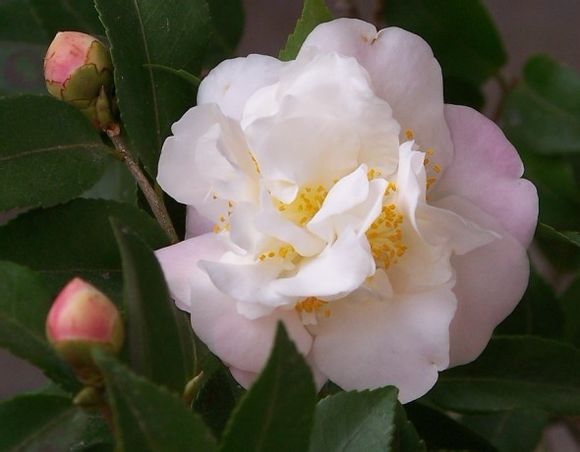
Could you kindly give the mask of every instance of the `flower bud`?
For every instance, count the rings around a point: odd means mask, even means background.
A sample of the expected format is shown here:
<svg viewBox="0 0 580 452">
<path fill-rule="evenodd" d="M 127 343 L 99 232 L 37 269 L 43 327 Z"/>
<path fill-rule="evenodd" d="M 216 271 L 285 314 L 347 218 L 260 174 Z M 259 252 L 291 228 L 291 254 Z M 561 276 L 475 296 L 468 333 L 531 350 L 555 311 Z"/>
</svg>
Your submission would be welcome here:
<svg viewBox="0 0 580 452">
<path fill-rule="evenodd" d="M 73 105 L 80 110 L 100 129 L 104 129 L 108 124 L 103 124 L 102 111 L 100 115 L 97 108 L 97 102 L 103 103 L 103 96 L 110 97 L 112 93 L 113 83 L 113 69 L 111 59 L 107 48 L 97 39 L 89 35 L 78 32 L 59 32 L 55 37 L 48 50 L 44 62 L 44 73 L 47 88 L 50 94 Z"/>
<path fill-rule="evenodd" d="M 123 323 L 119 312 L 114 304 L 101 292 L 78 277 L 69 282 L 56 298 L 49 312 L 46 323 L 46 333 L 49 340 L 58 353 L 71 365 L 81 380 L 87 384 L 91 384 L 99 375 L 91 357 L 91 348 L 96 346 L 101 347 L 113 353 L 119 352 L 124 339 Z"/>
</svg>

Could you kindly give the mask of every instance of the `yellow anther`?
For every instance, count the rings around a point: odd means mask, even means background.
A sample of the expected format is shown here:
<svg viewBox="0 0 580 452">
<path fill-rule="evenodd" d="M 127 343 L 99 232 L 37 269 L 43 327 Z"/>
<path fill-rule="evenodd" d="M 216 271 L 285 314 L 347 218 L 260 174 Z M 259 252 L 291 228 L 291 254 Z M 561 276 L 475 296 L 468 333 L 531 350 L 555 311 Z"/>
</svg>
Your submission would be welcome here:
<svg viewBox="0 0 580 452">
<path fill-rule="evenodd" d="M 288 204 L 278 202 L 277 207 L 278 211 L 283 212 L 284 216 L 298 225 L 303 226 L 311 220 L 321 207 L 327 195 L 327 192 L 324 186 L 320 185 L 316 186 L 312 186 L 302 187 L 299 191 L 294 201 Z"/>
<path fill-rule="evenodd" d="M 407 128 L 404 132 L 405 138 L 408 140 L 413 140 L 414 138 L 414 132 L 411 128 Z"/>
<path fill-rule="evenodd" d="M 426 184 L 426 186 L 427 190 L 431 188 L 431 186 L 435 183 L 436 179 L 436 177 L 432 176 L 431 177 L 427 177 Z"/>
<path fill-rule="evenodd" d="M 441 171 L 441 166 L 439 164 L 435 164 L 434 166 L 433 164 L 433 169 L 436 173 L 440 173 Z"/>
<path fill-rule="evenodd" d="M 300 313 L 304 312 L 309 313 L 314 313 L 320 311 L 321 308 L 328 304 L 328 302 L 323 301 L 315 297 L 308 297 L 303 300 L 295 305 L 295 309 Z M 324 312 L 326 316 L 326 311 L 330 311 L 328 309 Z"/>
<path fill-rule="evenodd" d="M 430 157 L 433 156 L 434 152 L 433 148 L 427 148 L 426 152 L 425 150 L 426 155 Z"/>
<path fill-rule="evenodd" d="M 399 213 L 395 204 L 391 203 L 383 206 L 381 212 L 367 231 L 366 235 L 370 245 L 372 254 L 378 266 L 384 269 L 387 269 L 398 261 L 398 259 L 404 255 L 407 249 L 403 242 L 403 234 L 401 227 L 405 217 Z"/>
<path fill-rule="evenodd" d="M 219 233 L 221 229 L 219 225 L 216 223 L 215 225 L 214 223 L 213 231 L 215 234 Z"/>
</svg>

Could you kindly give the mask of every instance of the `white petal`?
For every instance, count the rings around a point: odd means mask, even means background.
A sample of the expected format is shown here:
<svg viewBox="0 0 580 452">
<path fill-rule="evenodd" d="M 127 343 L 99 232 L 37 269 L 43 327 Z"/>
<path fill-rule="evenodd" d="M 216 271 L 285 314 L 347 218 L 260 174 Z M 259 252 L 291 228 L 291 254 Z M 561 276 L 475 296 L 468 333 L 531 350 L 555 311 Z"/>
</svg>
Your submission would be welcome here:
<svg viewBox="0 0 580 452">
<path fill-rule="evenodd" d="M 225 191 L 225 199 L 242 200 L 254 197 L 257 193 L 255 191 L 257 174 L 239 125 L 224 116 L 215 104 L 193 107 L 176 123 L 172 126 L 173 136 L 169 137 L 164 143 L 159 162 L 159 171 L 157 180 L 164 190 L 179 202 L 198 207 L 215 191 Z"/>
<path fill-rule="evenodd" d="M 356 236 L 354 232 L 346 230 L 335 243 L 327 248 L 319 255 L 308 262 L 301 265 L 296 275 L 288 278 L 278 279 L 272 283 L 272 289 L 286 296 L 303 297 L 322 297 L 333 298 L 342 296 L 356 289 L 364 282 L 366 278 L 374 273 L 375 265 L 365 236 Z"/>
<path fill-rule="evenodd" d="M 244 58 L 237 58 L 224 61 L 214 68 L 201 82 L 198 92 L 198 105 L 213 103 L 218 104 L 224 114 L 239 121 L 247 99 L 255 92 L 261 88 L 276 82 L 284 63 L 274 58 L 263 55 L 252 54 Z"/>
<path fill-rule="evenodd" d="M 271 258 L 264 262 L 235 264 L 222 262 L 200 261 L 199 265 L 207 274 L 215 286 L 221 291 L 236 300 L 244 303 L 262 305 L 246 309 L 238 307 L 239 312 L 251 318 L 261 317 L 272 312 L 275 307 L 294 302 L 292 298 L 283 295 L 272 289 L 272 282 L 284 268 L 284 261 L 279 258 Z"/>
<path fill-rule="evenodd" d="M 440 289 L 406 296 L 396 296 L 390 300 L 378 301 L 364 297 L 364 292 L 357 292 L 352 301 L 336 302 L 331 305 L 331 316 L 321 320 L 315 330 L 315 339 L 312 352 L 315 362 L 328 378 L 346 390 L 363 389 L 394 385 L 400 389 L 399 398 L 404 403 L 415 399 L 426 393 L 434 385 L 439 371 L 447 367 L 449 358 L 449 327 L 457 303 L 451 290 Z"/>
<path fill-rule="evenodd" d="M 191 298 L 191 280 L 195 274 L 199 273 L 197 263 L 202 256 L 210 256 L 218 260 L 226 251 L 226 249 L 221 241 L 213 233 L 209 233 L 160 249 L 155 252 L 157 258 L 160 264 L 170 291 L 171 295 L 180 309 L 188 310 Z"/>
<path fill-rule="evenodd" d="M 332 241 L 346 229 L 351 229 L 358 235 L 364 234 L 381 211 L 384 194 L 387 183 L 384 179 L 374 179 L 369 183 L 365 164 L 360 166 L 357 170 L 339 181 L 329 192 L 321 208 L 308 224 L 307 228 L 328 242 Z"/>
<path fill-rule="evenodd" d="M 307 52 L 313 47 L 323 51 L 334 52 L 355 57 L 369 73 L 375 92 L 391 106 L 394 117 L 404 130 L 408 128 L 412 129 L 416 140 L 423 150 L 430 147 L 434 149 L 437 162 L 445 167 L 452 157 L 453 147 L 444 115 L 443 92 L 441 69 L 427 43 L 417 35 L 395 27 L 386 28 L 377 33 L 373 26 L 357 19 L 340 19 L 317 26 L 307 38 L 300 52 Z M 403 132 L 401 139 L 405 140 Z"/>
</svg>

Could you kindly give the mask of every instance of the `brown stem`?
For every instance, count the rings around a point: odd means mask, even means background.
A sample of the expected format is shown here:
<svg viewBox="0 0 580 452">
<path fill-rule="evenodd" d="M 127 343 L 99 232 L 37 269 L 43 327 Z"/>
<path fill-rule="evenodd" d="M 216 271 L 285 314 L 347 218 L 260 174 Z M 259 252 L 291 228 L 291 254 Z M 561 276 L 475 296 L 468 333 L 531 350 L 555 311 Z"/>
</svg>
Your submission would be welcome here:
<svg viewBox="0 0 580 452">
<path fill-rule="evenodd" d="M 385 24 L 385 0 L 375 0 L 373 14 L 373 19 L 374 25 L 378 28 L 382 28 Z"/>
<path fill-rule="evenodd" d="M 177 243 L 179 240 L 163 201 L 162 194 L 158 194 L 151 185 L 139 166 L 132 157 L 125 144 L 123 139 L 120 134 L 120 129 L 117 125 L 109 128 L 105 131 L 111 140 L 123 161 L 136 181 L 147 201 L 154 215 L 158 222 L 170 239 L 172 243 Z"/>
<path fill-rule="evenodd" d="M 497 82 L 500 88 L 501 93 L 500 98 L 494 111 L 491 117 L 493 121 L 499 124 L 502 116 L 507 98 L 508 95 L 515 85 L 516 85 L 517 81 L 510 82 L 503 77 L 499 72 L 494 78 Z"/>
</svg>

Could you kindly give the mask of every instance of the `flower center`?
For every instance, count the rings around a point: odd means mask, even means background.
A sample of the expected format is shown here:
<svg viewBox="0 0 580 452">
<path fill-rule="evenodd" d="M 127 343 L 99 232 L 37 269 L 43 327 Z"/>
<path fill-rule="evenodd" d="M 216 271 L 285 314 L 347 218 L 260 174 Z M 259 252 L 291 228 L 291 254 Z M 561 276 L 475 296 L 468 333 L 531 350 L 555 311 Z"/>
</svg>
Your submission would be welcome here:
<svg viewBox="0 0 580 452">
<path fill-rule="evenodd" d="M 291 203 L 287 204 L 278 201 L 277 209 L 281 212 L 291 221 L 300 226 L 303 226 L 311 220 L 321 207 L 328 193 L 326 189 L 321 185 L 316 186 L 307 186 L 300 188 L 296 197 Z"/>
<path fill-rule="evenodd" d="M 323 314 L 326 318 L 330 317 L 332 313 L 328 307 L 328 302 L 319 299 L 315 297 L 308 297 L 303 300 L 297 303 L 294 308 L 300 315 L 304 324 L 307 325 L 317 325 L 317 315 Z"/>
</svg>

